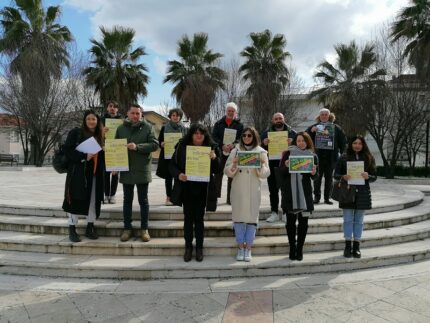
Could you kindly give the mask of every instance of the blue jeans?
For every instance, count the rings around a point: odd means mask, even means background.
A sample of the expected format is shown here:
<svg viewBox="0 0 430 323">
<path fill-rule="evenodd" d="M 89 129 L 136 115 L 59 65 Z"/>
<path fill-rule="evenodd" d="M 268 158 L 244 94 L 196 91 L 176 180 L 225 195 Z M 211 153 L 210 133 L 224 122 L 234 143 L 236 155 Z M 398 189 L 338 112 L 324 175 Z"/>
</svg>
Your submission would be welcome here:
<svg viewBox="0 0 430 323">
<path fill-rule="evenodd" d="M 124 228 L 127 229 L 132 229 L 132 206 L 134 195 L 134 185 L 138 186 L 137 187 L 138 199 L 140 207 L 141 223 L 141 229 L 148 229 L 149 208 L 148 197 L 148 184 L 123 184 L 124 201 L 123 204 Z"/>
<path fill-rule="evenodd" d="M 256 225 L 254 224 L 240 223 L 234 223 L 234 228 L 236 239 L 237 244 L 241 244 L 245 243 L 250 246 L 252 245 L 255 238 L 256 230 Z"/>
<path fill-rule="evenodd" d="M 344 236 L 345 240 L 352 240 L 359 241 L 362 235 L 364 224 L 363 226 L 363 222 L 365 210 L 349 209 L 343 209 L 343 224 Z"/>
</svg>

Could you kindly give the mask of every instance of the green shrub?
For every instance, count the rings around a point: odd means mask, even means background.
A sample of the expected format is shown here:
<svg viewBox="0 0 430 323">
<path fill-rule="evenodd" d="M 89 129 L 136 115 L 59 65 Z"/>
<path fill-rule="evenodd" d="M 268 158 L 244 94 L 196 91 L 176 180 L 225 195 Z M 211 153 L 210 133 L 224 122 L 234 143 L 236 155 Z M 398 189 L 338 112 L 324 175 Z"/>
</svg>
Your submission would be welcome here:
<svg viewBox="0 0 430 323">
<path fill-rule="evenodd" d="M 394 172 L 394 176 L 402 176 L 423 177 L 430 177 L 430 167 L 428 170 L 424 167 L 416 167 L 413 169 L 409 167 L 398 165 L 399 166 L 395 166 Z M 377 175 L 379 176 L 386 177 L 388 173 L 388 170 L 383 166 L 377 166 Z"/>
</svg>

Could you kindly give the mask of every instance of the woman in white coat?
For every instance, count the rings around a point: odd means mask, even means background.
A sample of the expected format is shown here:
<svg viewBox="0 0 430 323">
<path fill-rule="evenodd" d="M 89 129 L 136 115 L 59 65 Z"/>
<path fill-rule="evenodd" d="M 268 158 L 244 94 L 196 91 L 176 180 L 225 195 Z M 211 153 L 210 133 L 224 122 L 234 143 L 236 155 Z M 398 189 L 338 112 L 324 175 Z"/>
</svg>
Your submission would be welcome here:
<svg viewBox="0 0 430 323">
<path fill-rule="evenodd" d="M 248 127 L 243 130 L 240 141 L 232 151 L 225 165 L 224 172 L 228 177 L 233 178 L 230 197 L 232 209 L 232 217 L 238 250 L 236 260 L 241 261 L 251 261 L 252 257 L 251 250 L 255 237 L 259 216 L 259 211 L 261 200 L 261 180 L 267 178 L 270 174 L 270 170 L 268 166 L 268 160 L 267 153 L 264 149 L 260 147 L 260 139 L 258 133 L 254 127 Z M 238 166 L 238 151 L 255 151 L 260 153 L 260 168 L 246 168 Z"/>
</svg>

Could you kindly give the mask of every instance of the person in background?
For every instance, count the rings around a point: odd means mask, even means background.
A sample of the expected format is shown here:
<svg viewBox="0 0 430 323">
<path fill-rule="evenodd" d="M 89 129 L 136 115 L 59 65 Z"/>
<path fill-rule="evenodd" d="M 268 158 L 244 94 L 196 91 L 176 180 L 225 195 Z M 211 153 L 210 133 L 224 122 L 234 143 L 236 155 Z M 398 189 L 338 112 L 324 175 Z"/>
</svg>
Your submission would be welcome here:
<svg viewBox="0 0 430 323">
<path fill-rule="evenodd" d="M 109 171 L 105 171 L 104 178 L 104 194 L 105 192 L 104 203 L 106 204 L 110 203 L 111 204 L 115 204 L 116 200 L 115 196 L 116 194 L 118 183 L 118 173 L 113 173 Z M 118 113 L 119 105 L 116 101 L 110 101 L 107 103 L 106 114 L 102 118 L 102 122 L 104 127 L 106 124 L 106 119 L 122 119 L 122 116 Z M 109 128 L 105 127 L 104 128 L 105 133 L 109 131 Z"/>
<path fill-rule="evenodd" d="M 103 200 L 104 155 L 103 149 L 95 154 L 85 154 L 75 149 L 79 144 L 93 136 L 98 143 L 102 148 L 103 144 L 103 125 L 99 116 L 93 110 L 87 110 L 84 114 L 83 122 L 81 127 L 72 129 L 68 134 L 64 147 L 65 155 L 69 161 L 65 185 L 64 201 L 62 207 L 67 214 L 69 219 L 69 238 L 71 242 L 77 242 L 82 241 L 76 231 L 76 227 L 78 223 L 78 215 L 87 215 L 87 224 L 85 236 L 90 239 L 97 239 L 98 237 L 94 223 L 100 214 L 101 201 Z"/>
<path fill-rule="evenodd" d="M 155 138 L 154 131 L 151 125 L 143 119 L 141 107 L 137 104 L 132 104 L 127 113 L 127 118 L 122 125 L 117 128 L 115 139 L 127 139 L 127 143 L 129 167 L 129 171 L 121 172 L 120 181 L 123 185 L 124 198 L 123 205 L 124 229 L 121 235 L 120 240 L 124 242 L 129 240 L 133 236 L 132 225 L 132 206 L 134 195 L 134 186 L 136 186 L 140 208 L 141 232 L 141 238 L 143 242 L 147 242 L 151 239 L 148 230 L 149 211 L 148 192 L 148 188 L 149 184 L 152 180 L 151 173 L 151 166 L 152 162 L 151 152 L 158 150 L 158 143 Z"/>
<path fill-rule="evenodd" d="M 335 178 L 339 180 L 341 179 L 347 181 L 351 179 L 350 175 L 347 175 L 347 163 L 350 161 L 364 161 L 364 172 L 360 174 L 364 180 L 364 185 L 352 185 L 356 191 L 354 203 L 339 203 L 339 208 L 343 209 L 343 226 L 345 242 L 344 257 L 350 258 L 352 256 L 355 258 L 361 258 L 360 243 L 363 230 L 363 223 L 365 211 L 372 208 L 371 192 L 369 183 L 377 180 L 375 159 L 370 152 L 364 137 L 359 134 L 350 138 L 346 152 L 337 163 L 335 171 Z"/>
<path fill-rule="evenodd" d="M 178 192 L 176 197 L 171 199 L 178 205 L 183 205 L 184 221 L 184 234 L 185 246 L 184 261 L 188 262 L 192 259 L 193 247 L 193 235 L 196 239 L 196 261 L 200 262 L 203 260 L 204 222 L 205 209 L 208 211 L 215 211 L 217 200 L 214 181 L 214 174 L 219 172 L 220 162 L 220 153 L 207 128 L 201 124 L 192 124 L 188 132 L 177 145 L 171 161 L 169 165 L 169 169 L 175 180 L 173 192 Z M 210 178 L 209 182 L 190 181 L 185 173 L 186 165 L 186 152 L 187 146 L 206 146 L 211 148 L 208 158 L 210 161 Z"/>
<path fill-rule="evenodd" d="M 168 167 L 171 159 L 166 159 L 164 145 L 165 147 L 164 136 L 165 133 L 182 133 L 184 136 L 187 130 L 181 122 L 183 116 L 183 112 L 180 108 L 176 108 L 170 110 L 168 114 L 169 122 L 162 126 L 158 139 L 159 144 L 161 149 L 159 157 L 157 166 L 156 175 L 161 178 L 165 179 L 165 183 L 166 199 L 165 205 L 173 205 L 170 199 L 171 199 L 173 179 L 169 171 Z"/>
<path fill-rule="evenodd" d="M 221 169 L 223 170 L 226 162 L 229 156 L 231 151 L 239 140 L 243 129 L 243 125 L 237 115 L 237 106 L 234 102 L 230 102 L 226 104 L 225 111 L 225 115 L 219 120 L 214 125 L 212 134 L 213 138 L 220 148 L 222 153 L 221 158 Z M 224 135 L 225 129 L 232 129 L 236 130 L 236 137 L 234 142 L 230 144 L 224 144 Z M 222 172 L 215 175 L 215 179 L 217 194 L 218 197 L 221 197 L 222 187 L 222 181 L 224 173 Z M 229 177 L 227 185 L 227 194 L 226 203 L 230 205 L 230 197 L 231 185 L 232 179 Z"/>
<path fill-rule="evenodd" d="M 342 129 L 339 125 L 335 124 L 335 115 L 331 113 L 327 105 L 325 108 L 321 109 L 317 118 L 316 119 L 316 123 L 309 127 L 306 131 L 311 137 L 316 148 L 316 141 L 315 139 L 318 128 L 323 128 L 334 123 L 335 128 L 333 149 L 315 149 L 319 159 L 319 168 L 318 177 L 314 183 L 314 204 L 319 204 L 321 197 L 321 186 L 323 175 L 325 179 L 324 192 L 324 203 L 327 204 L 332 205 L 333 203 L 330 199 L 332 184 L 333 172 L 337 161 L 339 157 L 344 151 L 346 144 L 346 137 Z"/>
<path fill-rule="evenodd" d="M 303 248 L 307 233 L 309 213 L 311 214 L 314 209 L 312 194 L 312 181 L 317 177 L 318 159 L 314 151 L 314 147 L 310 136 L 305 132 L 298 132 L 291 145 L 283 154 L 280 164 L 280 171 L 282 178 L 281 183 L 282 201 L 281 203 L 283 212 L 287 214 L 286 228 L 289 244 L 289 259 L 301 261 L 303 258 Z M 313 157 L 313 167 L 311 173 L 290 173 L 289 170 L 290 163 L 289 162 L 290 157 L 295 155 L 298 156 L 308 156 Z M 298 219 L 298 227 L 296 224 Z"/>
<path fill-rule="evenodd" d="M 232 208 L 232 220 L 234 224 L 234 230 L 238 247 L 236 260 L 249 262 L 252 258 L 251 251 L 259 219 L 259 214 L 261 199 L 261 181 L 270 175 L 270 170 L 268 166 L 268 160 L 267 153 L 264 149 L 260 147 L 260 139 L 258 133 L 254 127 L 246 127 L 243 131 L 240 141 L 232 151 L 225 165 L 224 172 L 229 178 L 232 178 L 231 202 Z M 260 168 L 238 168 L 238 151 L 255 151 L 260 153 Z"/>
<path fill-rule="evenodd" d="M 271 215 L 265 220 L 271 223 L 276 222 L 280 220 L 278 212 L 279 202 L 279 190 L 276 178 L 274 169 L 279 166 L 279 161 L 281 157 L 280 155 L 279 158 L 275 159 L 269 158 L 270 175 L 267 179 L 269 190 L 270 197 Z M 268 136 L 268 132 L 281 131 L 288 131 L 288 144 L 292 144 L 291 143 L 297 132 L 290 126 L 286 123 L 285 118 L 283 114 L 279 112 L 273 114 L 271 121 L 271 126 L 263 132 L 261 136 L 262 144 L 262 148 L 268 151 L 269 140 Z M 286 223 L 286 214 L 282 214 L 282 221 Z"/>
</svg>

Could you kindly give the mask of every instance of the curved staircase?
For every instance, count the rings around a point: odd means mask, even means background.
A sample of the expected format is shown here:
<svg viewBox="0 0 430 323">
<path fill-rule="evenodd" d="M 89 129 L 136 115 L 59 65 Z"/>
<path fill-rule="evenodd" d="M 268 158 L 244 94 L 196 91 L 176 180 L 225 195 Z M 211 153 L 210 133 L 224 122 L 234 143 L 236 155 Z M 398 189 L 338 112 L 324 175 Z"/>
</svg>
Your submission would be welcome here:
<svg viewBox="0 0 430 323">
<path fill-rule="evenodd" d="M 343 241 L 341 210 L 334 206 L 318 205 L 309 222 L 309 230 L 304 249 L 304 260 L 300 262 L 288 260 L 288 245 L 284 223 L 265 223 L 269 210 L 264 208 L 260 212 L 261 219 L 253 251 L 253 261 L 248 263 L 234 261 L 236 246 L 232 229 L 230 207 L 222 205 L 216 213 L 207 213 L 205 224 L 205 260 L 201 263 L 194 262 L 184 263 L 182 257 L 184 250 L 182 208 L 158 206 L 150 209 L 150 232 L 152 240 L 145 244 L 138 238 L 128 242 L 119 242 L 119 237 L 122 227 L 120 207 L 102 207 L 102 214 L 96 225 L 100 236 L 99 240 L 88 240 L 83 235 L 86 223 L 81 220 L 78 229 L 84 241 L 72 244 L 68 239 L 68 228 L 64 213 L 59 208 L 23 207 L 8 205 L 0 205 L 0 272 L 14 274 L 101 278 L 147 279 L 182 278 L 245 277 L 339 271 L 405 263 L 430 258 L 430 197 L 418 190 L 404 189 L 400 195 L 398 191 L 391 192 L 389 186 L 385 186 L 382 198 L 374 203 L 374 208 L 366 214 L 361 259 L 347 259 L 342 256 Z M 137 220 L 133 227 L 140 227 Z M 137 229 L 136 236 L 140 236 Z"/>
</svg>

